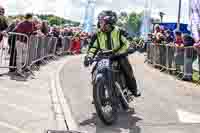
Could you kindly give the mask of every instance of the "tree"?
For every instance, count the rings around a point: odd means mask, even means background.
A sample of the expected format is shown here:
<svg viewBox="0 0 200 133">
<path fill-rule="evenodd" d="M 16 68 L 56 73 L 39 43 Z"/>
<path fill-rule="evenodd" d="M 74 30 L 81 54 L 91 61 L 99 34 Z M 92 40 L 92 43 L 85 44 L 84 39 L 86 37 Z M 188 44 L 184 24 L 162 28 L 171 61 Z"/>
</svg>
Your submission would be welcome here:
<svg viewBox="0 0 200 133">
<path fill-rule="evenodd" d="M 126 29 L 126 27 L 128 23 L 128 16 L 126 12 L 121 12 L 118 18 L 118 20 L 117 25 L 122 28 Z"/>
<path fill-rule="evenodd" d="M 48 20 L 50 25 L 61 25 L 61 21 L 60 21 L 55 17 L 50 17 Z"/>
<path fill-rule="evenodd" d="M 141 23 L 142 13 L 140 14 L 138 14 L 134 12 L 133 12 L 129 14 L 128 21 L 128 27 L 129 27 L 133 30 L 131 31 L 138 32 L 139 31 Z"/>
<path fill-rule="evenodd" d="M 130 35 L 134 35 L 139 32 L 141 23 L 142 13 L 138 14 L 134 12 L 132 12 L 129 14 L 125 12 L 121 12 L 118 17 L 118 19 L 117 26 L 118 26 L 127 31 Z"/>
<path fill-rule="evenodd" d="M 66 24 L 72 25 L 75 26 L 79 26 L 80 24 L 80 22 L 78 22 L 70 20 L 63 18 L 50 14 L 34 14 L 34 15 L 39 17 L 41 20 L 45 20 L 48 21 L 51 26 L 54 25 L 62 26 Z M 15 20 L 13 19 L 20 18 L 22 21 L 22 18 L 25 16 L 21 15 L 18 15 L 14 16 L 8 16 L 10 21 Z"/>
</svg>

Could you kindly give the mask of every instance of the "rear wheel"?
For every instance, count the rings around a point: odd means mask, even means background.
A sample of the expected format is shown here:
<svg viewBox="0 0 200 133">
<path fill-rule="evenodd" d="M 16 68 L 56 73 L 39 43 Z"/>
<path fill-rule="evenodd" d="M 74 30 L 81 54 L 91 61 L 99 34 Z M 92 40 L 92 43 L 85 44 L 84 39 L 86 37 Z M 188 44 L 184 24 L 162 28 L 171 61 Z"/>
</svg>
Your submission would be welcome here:
<svg viewBox="0 0 200 133">
<path fill-rule="evenodd" d="M 113 88 L 109 88 L 109 85 L 107 81 L 103 78 L 102 78 L 94 85 L 93 92 L 93 97 L 96 110 L 98 115 L 100 119 L 104 124 L 109 125 L 113 124 L 117 119 L 117 111 L 116 96 L 114 91 L 113 93 Z"/>
</svg>

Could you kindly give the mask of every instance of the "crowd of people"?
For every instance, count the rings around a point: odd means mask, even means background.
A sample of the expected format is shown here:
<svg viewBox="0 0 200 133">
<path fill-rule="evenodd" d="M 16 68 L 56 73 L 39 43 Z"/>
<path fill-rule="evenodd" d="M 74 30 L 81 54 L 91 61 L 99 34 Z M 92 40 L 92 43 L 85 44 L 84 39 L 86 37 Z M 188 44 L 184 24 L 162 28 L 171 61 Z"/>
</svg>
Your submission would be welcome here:
<svg viewBox="0 0 200 133">
<path fill-rule="evenodd" d="M 2 41 L 4 36 L 8 36 L 8 44 L 10 47 L 9 51 L 10 57 L 10 66 L 16 66 L 16 55 L 14 55 L 14 52 L 16 52 L 15 43 L 12 41 L 13 37 L 9 35 L 9 36 L 7 35 L 11 32 L 19 33 L 27 35 L 28 37 L 32 36 L 49 37 L 53 37 L 57 38 L 57 42 L 56 49 L 58 51 L 60 51 L 65 44 L 63 44 L 62 39 L 66 37 L 70 38 L 71 42 L 70 49 L 71 53 L 76 54 L 80 54 L 81 52 L 81 48 L 86 46 L 88 43 L 90 35 L 87 33 L 82 31 L 81 28 L 77 27 L 67 27 L 63 26 L 51 25 L 46 20 L 42 20 L 38 17 L 30 13 L 25 14 L 23 18 L 13 20 L 8 22 L 8 21 L 7 17 L 3 14 L 5 14 L 5 10 L 1 5 L 0 8 L 0 42 Z M 10 72 L 17 71 L 14 69 L 10 68 Z"/>
<path fill-rule="evenodd" d="M 172 58 L 172 57 L 174 57 L 177 71 L 182 71 L 180 67 L 182 65 L 184 65 L 184 61 L 186 62 L 190 62 L 190 68 L 182 68 L 186 70 L 186 69 L 190 71 L 188 72 L 184 72 L 184 74 L 188 76 L 186 76 L 180 77 L 184 80 L 192 80 L 192 71 L 193 73 L 192 64 L 195 58 L 193 58 L 195 54 L 199 55 L 200 53 L 200 46 L 199 42 L 195 41 L 195 38 L 190 34 L 183 33 L 179 30 L 176 30 L 172 31 L 164 27 L 157 24 L 154 27 L 154 31 L 148 34 L 148 36 L 147 40 L 144 44 L 144 48 L 147 49 L 148 44 L 161 45 L 159 44 L 166 45 L 172 45 L 175 50 L 174 52 L 170 50 L 168 53 L 169 54 L 173 54 L 173 56 L 172 55 L 170 57 L 168 62 L 171 62 Z M 166 51 L 163 50 L 165 49 L 160 49 L 163 47 L 160 47 L 159 55 L 162 57 L 167 58 L 166 55 Z M 195 49 L 194 50 L 192 53 L 191 50 L 191 49 Z M 190 48 L 190 49 L 184 50 L 186 48 Z M 184 66 L 188 67 L 188 65 L 186 65 Z M 184 53 L 184 52 L 186 52 L 185 56 Z"/>
<path fill-rule="evenodd" d="M 148 37 L 147 42 L 153 42 L 155 44 L 167 44 L 174 43 L 176 47 L 177 46 L 183 46 L 181 47 L 188 46 L 192 46 L 196 43 L 195 42 L 193 38 L 190 34 L 184 34 L 179 30 L 172 31 L 168 29 L 167 29 L 164 27 L 157 24 L 154 26 L 154 30 L 153 32 L 148 34 Z"/>
<path fill-rule="evenodd" d="M 81 31 L 81 28 L 77 27 L 67 27 L 55 26 L 57 25 L 50 26 L 46 20 L 42 20 L 37 17 L 38 16 L 33 16 L 33 14 L 27 13 L 22 20 L 18 19 L 13 20 L 13 22 L 8 22 L 6 17 L 4 16 L 5 10 L 3 7 L 0 7 L 0 41 L 1 41 L 4 34 L 9 32 L 13 32 L 25 34 L 29 36 L 33 35 L 40 36 L 51 36 L 59 38 L 66 37 L 66 36 L 73 37 L 71 38 L 75 41 L 75 45 L 76 43 L 81 41 L 79 40 L 83 40 L 87 41 L 88 35 L 89 37 L 88 33 Z M 82 46 L 83 45 L 79 44 L 75 46 L 78 48 L 81 48 Z M 71 48 L 75 50 L 77 48 Z M 57 45 L 60 46 L 60 44 Z M 58 43 L 60 42 L 59 40 Z M 79 45 L 81 46 L 78 46 Z"/>
</svg>

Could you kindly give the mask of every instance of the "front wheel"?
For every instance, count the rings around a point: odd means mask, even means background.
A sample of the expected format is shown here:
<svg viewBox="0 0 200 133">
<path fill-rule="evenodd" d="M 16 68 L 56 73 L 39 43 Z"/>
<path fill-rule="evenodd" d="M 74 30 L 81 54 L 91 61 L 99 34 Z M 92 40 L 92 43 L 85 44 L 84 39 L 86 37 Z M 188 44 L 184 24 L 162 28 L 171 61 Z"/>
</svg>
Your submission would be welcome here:
<svg viewBox="0 0 200 133">
<path fill-rule="evenodd" d="M 109 84 L 107 80 L 106 80 L 102 77 L 103 78 L 99 79 L 97 83 L 96 82 L 93 88 L 93 97 L 96 110 L 98 115 L 100 119 L 104 124 L 109 125 L 113 124 L 117 119 L 117 111 L 116 96 L 114 90 L 113 92 L 113 88 L 109 88 Z"/>
</svg>

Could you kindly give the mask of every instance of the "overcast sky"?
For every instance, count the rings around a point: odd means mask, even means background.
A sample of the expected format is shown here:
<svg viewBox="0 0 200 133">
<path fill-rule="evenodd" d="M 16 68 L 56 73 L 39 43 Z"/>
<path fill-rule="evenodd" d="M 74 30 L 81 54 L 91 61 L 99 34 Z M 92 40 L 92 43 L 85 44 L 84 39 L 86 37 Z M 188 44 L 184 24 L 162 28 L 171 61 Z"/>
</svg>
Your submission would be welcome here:
<svg viewBox="0 0 200 133">
<path fill-rule="evenodd" d="M 84 13 L 84 4 L 85 4 L 87 0 L 0 0 L 0 4 L 4 6 L 6 9 L 6 13 L 10 15 L 13 15 L 21 13 L 23 14 L 27 12 L 39 13 L 51 13 L 68 18 L 76 20 L 80 20 L 83 19 Z M 111 9 L 117 11 L 129 11 L 134 10 L 138 12 L 139 12 L 143 10 L 145 6 L 145 0 L 96 0 L 95 15 L 96 15 L 103 9 Z M 166 13 L 167 14 L 165 18 L 164 17 L 164 21 L 172 21 L 176 22 L 176 18 L 178 10 L 178 1 L 180 0 L 149 0 L 151 4 L 153 11 L 152 9 L 152 14 L 154 17 L 158 16 L 158 11 L 162 11 Z M 187 6 L 184 4 L 189 0 L 183 0 L 182 7 L 183 5 L 182 15 L 182 19 L 185 20 L 187 19 Z"/>
</svg>

